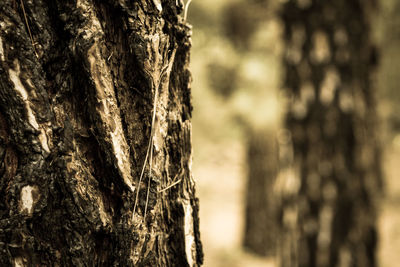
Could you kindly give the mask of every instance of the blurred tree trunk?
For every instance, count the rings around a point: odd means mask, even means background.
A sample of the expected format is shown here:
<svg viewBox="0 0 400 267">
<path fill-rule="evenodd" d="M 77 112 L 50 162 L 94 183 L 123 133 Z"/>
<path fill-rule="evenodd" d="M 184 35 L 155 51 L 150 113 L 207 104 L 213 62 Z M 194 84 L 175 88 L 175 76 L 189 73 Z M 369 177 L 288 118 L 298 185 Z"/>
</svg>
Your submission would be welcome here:
<svg viewBox="0 0 400 267">
<path fill-rule="evenodd" d="M 275 139 L 275 132 L 272 130 L 261 130 L 248 128 L 247 137 L 247 157 L 246 161 L 248 166 L 246 191 L 245 226 L 244 239 L 243 244 L 245 248 L 260 255 L 267 256 L 275 255 L 277 232 L 277 217 L 276 215 L 277 209 L 273 187 L 275 181 L 277 166 L 276 148 Z"/>
<path fill-rule="evenodd" d="M 282 203 L 280 215 L 282 220 L 281 265 L 285 267 L 299 266 L 310 267 L 339 266 L 343 267 L 358 266 L 368 267 L 377 266 L 375 253 L 377 242 L 376 220 L 377 214 L 377 201 L 382 185 L 379 144 L 376 132 L 377 126 L 375 95 L 373 72 L 377 59 L 377 52 L 371 40 L 371 12 L 377 8 L 374 1 L 347 0 L 329 1 L 299 1 L 289 0 L 282 6 L 281 15 L 284 25 L 284 38 L 285 42 L 284 65 L 286 74 L 285 85 L 288 101 L 288 110 L 286 116 L 286 126 L 288 130 L 281 139 L 282 148 L 280 154 L 282 162 L 278 182 L 282 191 Z M 293 150 L 287 148 L 293 145 Z"/>
<path fill-rule="evenodd" d="M 188 69 L 190 44 L 190 29 L 178 14 L 181 10 L 176 1 L 106 1 L 85 0 L 67 1 L 33 0 L 2 0 L 0 4 L 0 260 L 0 266 L 197 266 L 202 263 L 202 250 L 199 238 L 198 206 L 191 170 L 191 126 L 190 73 Z"/>
<path fill-rule="evenodd" d="M 385 102 L 384 106 L 386 110 L 387 116 L 389 135 L 393 134 L 397 135 L 400 131 L 400 96 L 398 86 L 400 81 L 398 73 L 400 66 L 400 55 L 399 51 L 400 41 L 400 2 L 395 0 L 392 1 L 382 2 L 382 6 L 383 11 L 381 16 L 383 20 L 381 28 L 382 36 L 382 50 L 384 50 L 380 72 L 380 84 L 382 84 L 383 93 L 380 94 Z"/>
<path fill-rule="evenodd" d="M 273 190 L 277 169 L 276 140 L 275 125 L 270 121 L 259 119 L 261 113 L 259 107 L 253 106 L 250 112 L 238 115 L 238 120 L 243 129 L 245 138 L 247 173 L 247 183 L 245 187 L 245 213 L 243 245 L 248 251 L 263 256 L 270 256 L 275 255 L 277 231 L 276 200 Z M 258 32 L 264 29 L 267 22 L 273 19 L 274 9 L 272 4 L 265 0 L 243 0 L 227 2 L 221 16 L 223 23 L 223 32 L 241 56 L 240 63 L 235 65 L 235 68 L 222 68 L 215 64 L 210 66 L 210 76 L 215 88 L 219 88 L 218 92 L 224 96 L 230 96 L 238 88 L 238 84 L 245 82 L 248 94 L 256 98 L 257 90 L 263 91 L 268 90 L 265 85 L 257 87 L 261 81 L 245 79 L 246 74 L 238 75 L 240 65 L 244 65 L 258 56 L 260 60 L 260 64 L 264 64 L 265 55 L 272 52 L 263 47 L 261 48 L 254 44 Z"/>
</svg>

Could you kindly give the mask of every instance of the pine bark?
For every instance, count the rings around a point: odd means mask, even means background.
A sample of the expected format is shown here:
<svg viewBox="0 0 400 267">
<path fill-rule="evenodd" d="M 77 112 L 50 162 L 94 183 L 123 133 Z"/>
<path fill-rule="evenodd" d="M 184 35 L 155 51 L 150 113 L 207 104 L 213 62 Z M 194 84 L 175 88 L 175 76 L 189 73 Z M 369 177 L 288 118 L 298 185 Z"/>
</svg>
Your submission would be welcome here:
<svg viewBox="0 0 400 267">
<path fill-rule="evenodd" d="M 195 186 L 191 171 L 191 112 L 189 59 L 191 29 L 178 14 L 182 11 L 181 1 L 169 0 L 108 1 L 86 0 L 67 1 L 39 0 L 2 0 L 0 7 L 0 266 L 199 266 L 202 262 L 202 249 L 199 236 L 198 201 L 195 195 Z"/>
<path fill-rule="evenodd" d="M 377 202 L 382 186 L 379 143 L 377 136 L 377 125 L 374 81 L 373 74 L 377 59 L 377 52 L 371 37 L 371 12 L 377 8 L 374 1 L 345 0 L 331 1 L 299 1 L 289 0 L 282 6 L 281 15 L 284 26 L 284 36 L 285 46 L 283 62 L 286 75 L 284 87 L 288 97 L 288 108 L 286 116 L 287 131 L 283 133 L 280 139 L 280 172 L 278 183 L 282 190 L 282 199 L 280 216 L 282 221 L 281 256 L 281 266 L 322 267 L 328 266 L 353 267 L 359 266 L 370 267 L 376 266 L 376 258 L 377 232 L 376 228 Z"/>
</svg>

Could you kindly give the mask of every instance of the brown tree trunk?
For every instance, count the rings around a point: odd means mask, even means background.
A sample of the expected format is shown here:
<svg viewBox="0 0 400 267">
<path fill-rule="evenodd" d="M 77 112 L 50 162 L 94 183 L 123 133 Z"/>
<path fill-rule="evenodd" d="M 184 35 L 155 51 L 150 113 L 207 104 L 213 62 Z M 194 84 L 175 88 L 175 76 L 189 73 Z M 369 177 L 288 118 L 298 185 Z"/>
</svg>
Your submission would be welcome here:
<svg viewBox="0 0 400 267">
<path fill-rule="evenodd" d="M 385 50 L 382 54 L 382 61 L 379 79 L 383 89 L 381 94 L 382 98 L 385 102 L 381 105 L 385 108 L 388 125 L 389 135 L 400 133 L 400 96 L 398 86 L 400 81 L 398 73 L 400 66 L 400 55 L 399 51 L 400 39 L 400 1 L 388 1 L 382 3 L 383 14 L 380 16 L 384 19 L 380 30 L 383 32 L 382 44 L 382 50 Z"/>
<path fill-rule="evenodd" d="M 107 1 L 85 0 L 68 1 L 38 0 L 2 0 L 0 4 L 0 260 L 0 266 L 197 266 L 202 264 L 202 251 L 199 234 L 198 206 L 191 169 L 191 130 L 190 73 L 188 69 L 191 31 L 179 15 L 183 8 L 174 0 Z"/>
<path fill-rule="evenodd" d="M 245 227 L 243 244 L 245 248 L 252 252 L 256 253 L 263 256 L 271 256 L 275 254 L 277 236 L 277 204 L 274 192 L 274 186 L 277 170 L 277 158 L 275 138 L 275 132 L 272 130 L 249 129 L 247 133 L 247 157 L 246 161 L 248 164 L 246 193 L 245 222 Z"/>
<path fill-rule="evenodd" d="M 284 162 L 278 180 L 283 192 L 281 216 L 283 226 L 281 244 L 281 265 L 287 267 L 297 266 L 312 267 L 337 266 L 344 267 L 357 266 L 369 267 L 376 266 L 375 252 L 377 243 L 376 222 L 377 204 L 376 200 L 381 188 L 380 155 L 376 132 L 375 90 L 372 77 L 377 55 L 370 36 L 371 11 L 375 8 L 373 1 L 346 0 L 330 1 L 299 1 L 289 0 L 283 5 L 281 15 L 284 25 L 284 37 L 285 41 L 284 64 L 286 72 L 285 85 L 289 103 L 286 118 L 287 131 L 281 139 L 282 149 L 281 157 Z M 293 151 L 287 148 L 292 145 Z"/>
</svg>

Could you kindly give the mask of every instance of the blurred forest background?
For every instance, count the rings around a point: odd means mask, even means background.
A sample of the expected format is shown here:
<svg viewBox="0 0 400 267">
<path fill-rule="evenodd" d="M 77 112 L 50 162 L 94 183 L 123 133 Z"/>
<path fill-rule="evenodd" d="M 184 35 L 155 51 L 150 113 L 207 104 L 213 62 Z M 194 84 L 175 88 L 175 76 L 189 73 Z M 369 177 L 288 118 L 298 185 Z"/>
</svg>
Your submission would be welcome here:
<svg viewBox="0 0 400 267">
<path fill-rule="evenodd" d="M 200 201 L 201 234 L 205 255 L 205 266 L 213 267 L 226 266 L 276 266 L 276 261 L 273 253 L 264 257 L 256 255 L 243 248 L 246 228 L 245 224 L 246 192 L 248 175 L 251 171 L 248 165 L 248 155 L 267 152 L 263 157 L 267 168 L 273 177 L 276 170 L 274 151 L 275 134 L 281 132 L 285 97 L 281 89 L 283 83 L 282 62 L 283 41 L 282 36 L 283 26 L 277 12 L 285 1 L 271 0 L 231 0 L 193 0 L 188 10 L 188 22 L 193 25 L 193 46 L 191 60 L 191 68 L 193 76 L 192 90 L 194 110 L 193 121 L 194 175 L 197 182 Z M 384 149 L 383 162 L 385 181 L 385 196 L 378 208 L 379 217 L 378 224 L 379 243 L 378 248 L 378 261 L 380 266 L 395 267 L 400 260 L 400 213 L 397 207 L 400 203 L 400 180 L 396 179 L 397 165 L 400 160 L 400 92 L 398 88 L 400 81 L 400 2 L 395 0 L 381 1 L 377 16 L 370 22 L 373 27 L 373 34 L 379 48 L 379 62 L 376 85 L 377 90 L 379 122 L 381 143 Z M 256 140 L 258 136 L 265 136 L 268 144 L 262 144 L 262 140 L 253 145 L 251 140 Z M 272 225 L 265 228 L 273 235 L 275 231 Z M 265 148 L 257 152 L 258 146 Z M 305 4 L 310 1 L 297 1 Z M 249 148 L 255 150 L 251 154 Z"/>
</svg>

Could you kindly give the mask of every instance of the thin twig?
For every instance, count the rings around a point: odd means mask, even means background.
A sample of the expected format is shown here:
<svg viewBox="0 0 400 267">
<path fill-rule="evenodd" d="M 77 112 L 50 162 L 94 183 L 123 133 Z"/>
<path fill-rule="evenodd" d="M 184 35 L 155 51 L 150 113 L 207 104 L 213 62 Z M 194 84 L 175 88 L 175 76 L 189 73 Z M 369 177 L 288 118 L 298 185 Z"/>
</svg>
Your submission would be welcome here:
<svg viewBox="0 0 400 267">
<path fill-rule="evenodd" d="M 152 126 L 151 137 L 150 150 L 149 169 L 149 173 L 147 189 L 146 198 L 145 209 L 144 213 L 144 217 L 146 217 L 148 204 L 150 187 L 152 170 L 153 152 L 154 133 L 155 129 L 154 124 L 155 124 L 156 108 L 158 97 L 159 85 L 161 84 L 158 84 L 157 89 L 155 93 L 155 96 L 153 110 L 152 123 L 151 128 Z"/>
<path fill-rule="evenodd" d="M 188 0 L 186 4 L 185 3 L 184 16 L 184 21 L 186 21 L 187 17 L 188 8 L 190 4 L 192 1 L 193 0 Z"/>
<path fill-rule="evenodd" d="M 146 200 L 145 206 L 144 217 L 146 217 L 148 204 L 150 187 L 152 167 L 153 155 L 153 141 L 155 129 L 155 119 L 157 111 L 157 105 L 159 94 L 159 88 L 161 84 L 163 78 L 166 73 L 170 73 L 174 60 L 176 52 L 176 48 L 175 47 L 171 56 L 170 61 L 161 71 L 160 76 L 155 82 L 153 77 L 152 81 L 152 85 L 154 88 L 155 93 L 153 104 L 153 111 L 151 125 L 151 129 L 150 138 L 148 146 L 146 153 L 145 159 L 137 188 L 134 207 L 132 217 L 133 221 L 136 211 L 136 209 L 139 197 L 140 186 L 143 178 L 145 168 L 148 161 L 149 163 L 149 178 L 147 187 Z"/>
<path fill-rule="evenodd" d="M 153 153 L 153 149 L 150 150 L 150 155 L 149 170 L 149 174 L 147 187 L 146 200 L 145 206 L 144 217 L 146 217 L 148 204 L 149 200 L 149 196 L 151 181 L 152 164 Z M 152 145 L 153 147 L 153 144 Z"/>
<path fill-rule="evenodd" d="M 169 185 L 165 188 L 157 191 L 159 192 L 157 193 L 163 192 L 169 189 L 178 184 L 183 180 L 181 179 L 179 179 L 179 180 Z"/>
<path fill-rule="evenodd" d="M 140 176 L 136 194 L 135 201 L 132 218 L 132 220 L 135 214 L 138 201 L 139 195 L 140 187 L 144 173 L 144 172 L 148 158 L 153 139 L 152 138 L 153 126 L 151 129 L 151 133 L 149 143 L 147 149 L 145 158 Z M 153 105 L 153 109 L 154 109 L 154 105 L 156 100 L 156 97 L 155 97 Z"/>
<path fill-rule="evenodd" d="M 176 52 L 177 48 L 174 48 L 169 62 L 168 63 L 161 71 L 157 86 L 156 88 L 154 105 L 153 109 L 152 126 L 151 124 L 152 130 L 151 137 L 152 141 L 150 150 L 150 154 L 149 167 L 150 168 L 149 173 L 149 179 L 147 187 L 147 191 L 145 207 L 144 217 L 146 217 L 147 211 L 148 202 L 149 198 L 150 184 L 152 168 L 153 150 L 153 145 L 155 126 L 154 128 L 156 114 L 157 102 L 159 91 L 160 86 L 162 82 L 164 75 L 169 73 L 171 72 L 175 57 Z"/>
<path fill-rule="evenodd" d="M 113 55 L 113 50 L 107 59 L 107 61 L 111 61 L 110 60 Z"/>
<path fill-rule="evenodd" d="M 35 41 L 34 43 L 33 38 L 30 28 L 27 17 L 24 6 L 23 1 L 24 0 L 20 0 L 21 5 L 25 21 L 28 31 L 30 38 L 34 51 L 35 54 L 38 59 L 39 57 L 35 47 Z"/>
</svg>

